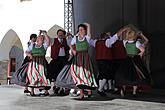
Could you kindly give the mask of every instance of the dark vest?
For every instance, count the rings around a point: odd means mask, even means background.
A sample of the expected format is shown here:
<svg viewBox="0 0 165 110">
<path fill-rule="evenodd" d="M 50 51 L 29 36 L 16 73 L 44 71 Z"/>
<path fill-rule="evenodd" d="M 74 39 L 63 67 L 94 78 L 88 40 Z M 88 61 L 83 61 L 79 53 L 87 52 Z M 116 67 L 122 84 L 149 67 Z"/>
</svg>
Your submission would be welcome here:
<svg viewBox="0 0 165 110">
<path fill-rule="evenodd" d="M 69 56 L 69 45 L 68 47 L 67 42 L 65 38 L 63 38 L 63 42 L 61 44 L 58 39 L 59 38 L 54 38 L 54 43 L 51 47 L 51 57 L 52 59 L 56 59 L 58 57 L 60 48 L 63 47 L 64 47 L 65 55 L 66 58 L 70 57 Z"/>
<path fill-rule="evenodd" d="M 113 58 L 116 59 L 125 59 L 126 57 L 126 52 L 125 48 L 123 44 L 123 41 L 121 41 L 117 40 L 112 46 L 112 50 Z"/>
<path fill-rule="evenodd" d="M 139 51 L 139 50 L 136 46 L 136 41 L 132 43 L 130 43 L 126 42 L 125 48 L 126 48 L 127 55 L 132 55 L 130 56 L 138 55 Z"/>
<path fill-rule="evenodd" d="M 105 42 L 105 40 L 98 40 L 96 43 L 96 60 L 112 60 L 113 59 L 112 55 L 112 51 L 111 48 L 106 47 Z"/>
</svg>

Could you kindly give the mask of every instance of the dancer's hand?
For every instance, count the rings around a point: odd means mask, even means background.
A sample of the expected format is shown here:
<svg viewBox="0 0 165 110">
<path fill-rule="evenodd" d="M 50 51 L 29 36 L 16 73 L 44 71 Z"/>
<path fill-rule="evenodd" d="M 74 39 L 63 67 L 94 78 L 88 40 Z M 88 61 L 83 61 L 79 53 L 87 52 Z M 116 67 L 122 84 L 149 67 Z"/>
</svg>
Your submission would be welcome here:
<svg viewBox="0 0 165 110">
<path fill-rule="evenodd" d="M 39 30 L 40 34 L 43 33 L 43 34 L 48 32 L 45 30 Z"/>
<path fill-rule="evenodd" d="M 142 59 L 143 56 L 143 52 L 141 52 L 138 54 Z"/>
<path fill-rule="evenodd" d="M 87 27 L 87 28 L 90 27 L 90 24 L 85 22 L 84 25 L 88 26 Z"/>
<path fill-rule="evenodd" d="M 29 58 L 32 59 L 32 55 L 30 55 Z"/>
<path fill-rule="evenodd" d="M 111 33 L 109 32 L 105 33 L 109 36 L 111 36 Z"/>
<path fill-rule="evenodd" d="M 72 50 L 73 55 L 75 56 L 76 54 L 76 50 Z"/>
</svg>

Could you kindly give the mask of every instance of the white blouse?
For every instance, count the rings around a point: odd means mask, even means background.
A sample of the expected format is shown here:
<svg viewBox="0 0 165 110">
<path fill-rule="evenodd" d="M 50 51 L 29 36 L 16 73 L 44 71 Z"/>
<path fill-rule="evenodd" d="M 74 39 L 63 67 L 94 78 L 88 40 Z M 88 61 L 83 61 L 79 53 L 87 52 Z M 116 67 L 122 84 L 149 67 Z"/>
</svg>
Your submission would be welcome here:
<svg viewBox="0 0 165 110">
<path fill-rule="evenodd" d="M 90 37 L 87 35 L 86 34 L 82 40 L 80 40 L 78 41 L 82 41 L 86 38 L 88 43 L 90 43 L 91 37 Z M 71 44 L 72 45 L 76 44 L 76 37 L 75 35 L 72 39 Z M 79 37 L 77 38 L 79 39 Z"/>
<path fill-rule="evenodd" d="M 128 40 L 123 40 L 123 43 L 125 47 L 127 42 L 129 43 L 133 43 L 135 41 L 131 40 L 132 41 Z M 136 48 L 138 48 L 143 45 L 138 41 L 136 41 Z"/>
<path fill-rule="evenodd" d="M 33 46 L 34 43 L 31 43 L 27 49 L 26 52 L 31 52 L 33 48 L 34 44 Z M 45 50 L 47 50 L 47 49 L 49 46 L 45 41 L 43 44 Z M 42 45 L 40 47 L 36 47 L 36 44 L 35 46 L 36 48 L 40 48 Z"/>
</svg>

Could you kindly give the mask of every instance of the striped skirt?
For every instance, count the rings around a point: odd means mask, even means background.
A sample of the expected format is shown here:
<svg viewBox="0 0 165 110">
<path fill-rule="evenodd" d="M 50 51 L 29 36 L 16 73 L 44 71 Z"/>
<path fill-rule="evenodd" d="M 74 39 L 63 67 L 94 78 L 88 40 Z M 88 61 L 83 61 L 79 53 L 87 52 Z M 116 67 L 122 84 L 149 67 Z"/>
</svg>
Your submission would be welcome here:
<svg viewBox="0 0 165 110">
<path fill-rule="evenodd" d="M 81 89 L 89 89 L 93 90 L 97 88 L 97 86 L 96 81 L 94 76 L 94 72 L 91 60 L 88 53 L 86 52 L 88 51 L 84 51 L 80 52 L 77 52 L 77 54 L 74 58 L 71 65 L 70 70 L 71 68 L 71 74 L 74 82 L 77 87 Z"/>
<path fill-rule="evenodd" d="M 37 87 L 35 88 L 44 87 L 50 87 L 51 85 L 49 79 L 46 78 L 47 72 L 47 66 L 46 59 L 43 57 L 33 57 L 32 61 L 30 63 L 29 61 L 27 74 L 28 80 L 28 86 L 31 87 Z"/>
</svg>

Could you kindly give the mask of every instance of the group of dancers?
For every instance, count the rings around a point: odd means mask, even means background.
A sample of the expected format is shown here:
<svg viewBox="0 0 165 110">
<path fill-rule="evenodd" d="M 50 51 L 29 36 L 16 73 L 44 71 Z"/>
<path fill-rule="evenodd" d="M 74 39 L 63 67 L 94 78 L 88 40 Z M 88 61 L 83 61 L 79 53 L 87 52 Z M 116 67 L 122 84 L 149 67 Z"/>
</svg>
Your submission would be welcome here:
<svg viewBox="0 0 165 110">
<path fill-rule="evenodd" d="M 92 91 L 97 89 L 97 93 L 102 96 L 106 96 L 106 91 L 111 90 L 115 91 L 116 90 L 120 91 L 122 98 L 125 94 L 127 87 L 132 87 L 132 95 L 136 96 L 138 88 L 142 88 L 145 86 L 150 86 L 151 78 L 149 73 L 142 59 L 145 52 L 145 46 L 148 42 L 148 39 L 139 31 L 130 26 L 126 26 L 120 29 L 114 36 L 110 32 L 106 33 L 101 33 L 99 38 L 93 40 L 90 30 L 90 26 L 88 23 L 78 24 L 78 33 L 74 36 L 68 33 L 67 37 L 65 31 L 60 28 L 57 32 L 57 37 L 53 39 L 53 44 L 50 43 L 50 39 L 46 31 L 40 29 L 39 35 L 33 34 L 30 37 L 30 42 L 28 42 L 28 48 L 26 51 L 26 56 L 21 66 L 12 77 L 12 83 L 20 85 L 25 87 L 24 93 L 30 93 L 31 97 L 36 95 L 34 89 L 37 88 L 41 91 L 45 90 L 44 94 L 41 95 L 48 96 L 49 94 L 49 89 L 51 89 L 51 82 L 54 82 L 53 89 L 55 94 L 67 93 L 71 90 L 72 93 L 78 90 L 79 94 L 78 98 L 82 100 L 84 97 L 84 91 L 86 91 L 88 97 L 92 97 Z M 49 46 L 51 46 L 51 57 L 52 59 L 48 65 L 48 63 L 45 57 L 46 51 Z M 96 52 L 93 58 L 89 55 L 90 47 L 94 48 Z M 97 71 L 94 68 L 94 63 L 96 63 Z M 31 91 L 27 90 L 30 86 Z"/>
</svg>

